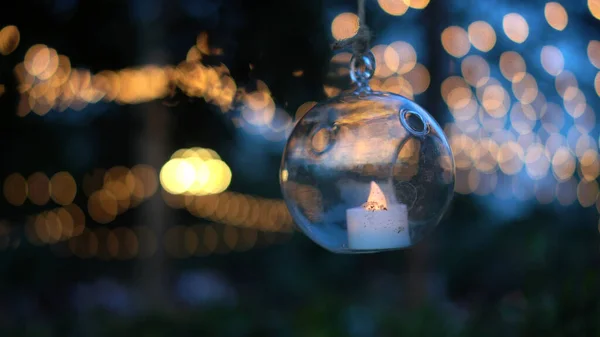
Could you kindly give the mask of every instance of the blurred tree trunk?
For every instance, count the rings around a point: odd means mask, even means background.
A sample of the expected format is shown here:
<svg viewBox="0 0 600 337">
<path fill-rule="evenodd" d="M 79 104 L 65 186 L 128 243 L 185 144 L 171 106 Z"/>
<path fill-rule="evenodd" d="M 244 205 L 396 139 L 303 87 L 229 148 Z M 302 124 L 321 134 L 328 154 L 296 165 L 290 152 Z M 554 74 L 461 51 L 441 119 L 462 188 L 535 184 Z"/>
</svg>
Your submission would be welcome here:
<svg viewBox="0 0 600 337">
<path fill-rule="evenodd" d="M 154 311 L 169 309 L 169 289 L 167 281 L 169 262 L 165 254 L 162 243 L 164 233 L 170 218 L 169 210 L 158 191 L 154 196 L 148 199 L 142 207 L 137 225 L 144 226 L 156 234 L 156 251 L 150 258 L 140 258 L 136 275 L 140 293 L 140 305 L 143 310 Z M 141 126 L 137 139 L 137 150 L 138 158 L 137 162 L 150 165 L 159 170 L 169 156 L 170 126 L 170 115 L 167 107 L 160 101 L 153 101 L 148 103 L 134 106 L 136 116 Z M 165 48 L 165 31 L 166 19 L 161 15 L 154 18 L 144 17 L 149 12 L 138 6 L 132 7 L 132 16 L 137 19 L 139 49 L 138 64 L 155 64 L 166 63 L 162 56 L 156 52 Z M 148 8 L 158 8 L 165 10 L 167 6 L 166 0 L 147 0 L 142 4 Z"/>
<path fill-rule="evenodd" d="M 441 84 L 449 69 L 445 69 L 447 64 L 451 69 L 454 64 L 448 64 L 438 59 L 438 55 L 446 55 L 441 43 L 441 32 L 447 25 L 448 12 L 444 1 L 431 1 L 422 14 L 425 23 L 426 35 L 426 42 L 428 58 L 428 68 L 430 72 L 431 79 L 430 88 L 425 92 L 424 107 L 443 127 L 443 120 L 446 116 L 444 106 L 440 96 Z M 430 283 L 429 276 L 437 277 L 428 272 L 432 261 L 430 261 L 431 244 L 435 245 L 434 239 L 430 237 L 421 243 L 416 245 L 410 252 L 409 257 L 409 274 L 408 285 L 409 303 L 411 307 L 418 307 L 422 305 L 427 296 L 427 288 Z"/>
</svg>

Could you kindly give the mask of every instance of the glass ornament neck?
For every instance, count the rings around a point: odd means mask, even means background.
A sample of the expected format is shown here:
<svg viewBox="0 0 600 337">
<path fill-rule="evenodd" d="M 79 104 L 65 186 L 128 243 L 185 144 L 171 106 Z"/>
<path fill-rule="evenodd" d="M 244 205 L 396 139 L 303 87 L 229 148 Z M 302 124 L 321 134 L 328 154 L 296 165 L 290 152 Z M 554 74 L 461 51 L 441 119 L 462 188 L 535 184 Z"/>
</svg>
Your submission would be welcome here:
<svg viewBox="0 0 600 337">
<path fill-rule="evenodd" d="M 372 77 L 375 71 L 375 59 L 373 53 L 369 51 L 364 54 L 354 54 L 350 62 L 350 76 L 352 80 L 356 85 L 355 92 L 358 93 L 364 93 L 373 92 L 369 85 L 369 81 Z"/>
</svg>

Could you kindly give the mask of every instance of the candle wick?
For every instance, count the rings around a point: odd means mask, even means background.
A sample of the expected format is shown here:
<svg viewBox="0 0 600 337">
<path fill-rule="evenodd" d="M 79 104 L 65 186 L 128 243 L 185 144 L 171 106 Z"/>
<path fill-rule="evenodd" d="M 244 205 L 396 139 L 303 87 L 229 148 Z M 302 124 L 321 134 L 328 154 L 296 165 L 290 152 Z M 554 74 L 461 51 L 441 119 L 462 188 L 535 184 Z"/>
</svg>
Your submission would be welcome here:
<svg viewBox="0 0 600 337">
<path fill-rule="evenodd" d="M 381 204 L 374 201 L 368 201 L 361 206 L 364 208 L 368 211 L 379 211 L 383 210 L 387 211 L 387 207 Z"/>
</svg>

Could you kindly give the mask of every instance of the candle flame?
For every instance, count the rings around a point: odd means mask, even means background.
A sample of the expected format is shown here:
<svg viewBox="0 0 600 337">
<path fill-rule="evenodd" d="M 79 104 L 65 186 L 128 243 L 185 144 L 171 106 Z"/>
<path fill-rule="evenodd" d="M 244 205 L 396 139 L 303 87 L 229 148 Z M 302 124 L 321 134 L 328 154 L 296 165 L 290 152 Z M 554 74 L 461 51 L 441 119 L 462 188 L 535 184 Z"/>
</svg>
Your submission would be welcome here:
<svg viewBox="0 0 600 337">
<path fill-rule="evenodd" d="M 387 210 L 387 202 L 384 194 L 379 186 L 372 180 L 370 187 L 370 191 L 367 202 L 362 206 L 368 210 Z"/>
</svg>

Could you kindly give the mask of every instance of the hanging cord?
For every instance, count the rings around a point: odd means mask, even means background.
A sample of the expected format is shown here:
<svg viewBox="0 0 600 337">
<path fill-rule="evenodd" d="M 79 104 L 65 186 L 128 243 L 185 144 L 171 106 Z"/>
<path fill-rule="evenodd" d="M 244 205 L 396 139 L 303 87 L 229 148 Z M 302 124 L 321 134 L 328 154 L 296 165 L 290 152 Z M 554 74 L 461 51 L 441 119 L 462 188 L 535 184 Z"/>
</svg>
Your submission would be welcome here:
<svg viewBox="0 0 600 337">
<path fill-rule="evenodd" d="M 366 24 L 365 13 L 365 0 L 358 0 L 358 15 L 359 19 L 358 23 L 359 25 L 357 33 L 352 37 L 338 41 L 334 42 L 331 49 L 336 50 L 345 49 L 351 46 L 353 50 L 353 54 L 356 56 L 361 56 L 366 54 L 369 52 L 371 33 L 369 29 Z"/>
</svg>

